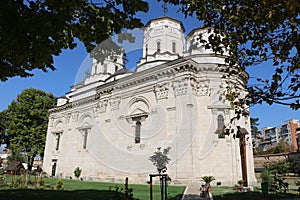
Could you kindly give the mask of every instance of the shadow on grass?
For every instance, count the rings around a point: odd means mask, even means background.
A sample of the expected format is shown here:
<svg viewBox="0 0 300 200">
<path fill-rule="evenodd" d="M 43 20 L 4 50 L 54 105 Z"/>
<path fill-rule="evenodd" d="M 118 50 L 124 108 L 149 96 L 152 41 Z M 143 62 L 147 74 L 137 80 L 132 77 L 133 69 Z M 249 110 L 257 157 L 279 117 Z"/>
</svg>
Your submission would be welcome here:
<svg viewBox="0 0 300 200">
<path fill-rule="evenodd" d="M 181 194 L 179 194 L 173 197 L 168 197 L 168 200 L 181 200 L 183 195 Z"/>
<path fill-rule="evenodd" d="M 20 189 L 11 189 L 7 190 L 0 190 L 0 199 L 11 200 L 34 200 L 32 199 L 41 200 L 95 200 L 123 200 L 126 198 L 125 197 L 124 193 L 108 190 L 78 190 L 70 191 L 60 190 L 62 191 L 54 190 L 40 190 Z M 136 200 L 138 199 L 133 199 Z"/>
<path fill-rule="evenodd" d="M 124 192 L 120 192 L 109 190 L 71 190 L 73 191 L 65 190 L 48 190 L 26 189 L 2 189 L 0 192 L 0 200 L 56 200 L 124 200 L 125 196 Z M 169 197 L 168 200 L 181 200 L 183 194 L 177 194 L 179 195 Z M 145 199 L 140 199 L 133 196 L 133 200 L 143 200 Z M 133 194 L 134 196 L 134 191 Z"/>
<path fill-rule="evenodd" d="M 286 194 L 280 193 L 274 194 L 262 195 L 262 193 L 258 192 L 247 192 L 245 193 L 233 193 L 225 194 L 221 196 L 213 196 L 214 200 L 300 200 L 300 196 L 295 194 Z"/>
<path fill-rule="evenodd" d="M 201 200 L 199 199 L 204 200 L 204 198 L 200 198 L 200 195 L 190 194 L 184 196 L 184 200 L 199 200 L 197 199 Z"/>
</svg>

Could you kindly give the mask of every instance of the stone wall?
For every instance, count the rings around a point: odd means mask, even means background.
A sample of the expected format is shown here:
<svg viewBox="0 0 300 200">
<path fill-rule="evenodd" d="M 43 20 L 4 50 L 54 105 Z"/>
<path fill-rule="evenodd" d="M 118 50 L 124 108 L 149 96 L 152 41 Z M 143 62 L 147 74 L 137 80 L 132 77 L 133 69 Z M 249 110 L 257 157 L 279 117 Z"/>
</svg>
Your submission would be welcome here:
<svg viewBox="0 0 300 200">
<path fill-rule="evenodd" d="M 272 163 L 279 161 L 286 160 L 292 156 L 299 154 L 300 154 L 300 152 L 293 152 L 291 153 L 287 153 L 275 154 L 257 155 L 254 156 L 254 165 L 256 170 L 259 169 L 263 168 L 265 164 Z"/>
</svg>

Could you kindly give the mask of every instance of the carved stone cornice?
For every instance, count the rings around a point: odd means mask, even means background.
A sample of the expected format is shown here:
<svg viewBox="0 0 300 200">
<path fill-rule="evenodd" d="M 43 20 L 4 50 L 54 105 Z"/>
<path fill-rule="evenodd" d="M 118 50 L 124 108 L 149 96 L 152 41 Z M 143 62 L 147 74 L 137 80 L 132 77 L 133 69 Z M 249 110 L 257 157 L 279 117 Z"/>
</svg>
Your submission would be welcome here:
<svg viewBox="0 0 300 200">
<path fill-rule="evenodd" d="M 51 113 L 55 113 L 65 111 L 82 105 L 90 103 L 95 101 L 95 97 L 94 95 L 90 97 L 89 97 L 73 102 L 65 104 L 65 105 L 50 109 L 49 111 L 50 115 Z"/>
<path fill-rule="evenodd" d="M 167 99 L 168 97 L 169 88 L 169 84 L 167 81 L 166 83 L 156 84 L 155 88 L 154 88 L 156 96 L 157 101 L 158 100 L 163 99 Z"/>
<path fill-rule="evenodd" d="M 188 93 L 189 84 L 189 80 L 186 78 L 182 78 L 184 79 L 178 80 L 173 82 L 172 86 L 174 91 L 174 95 L 177 96 L 184 95 Z"/>
<path fill-rule="evenodd" d="M 113 87 L 98 87 L 96 90 L 95 100 L 96 99 L 100 99 L 101 97 L 101 96 L 109 94 L 113 94 L 112 93 L 115 89 L 114 85 Z"/>
<path fill-rule="evenodd" d="M 106 112 L 106 111 L 108 104 L 108 99 L 102 99 L 101 101 L 100 99 L 96 107 L 98 112 L 103 113 L 101 112 Z"/>
<path fill-rule="evenodd" d="M 55 113 L 67 110 L 72 108 L 73 107 L 71 103 L 69 103 L 65 104 L 65 105 L 50 109 L 49 111 L 50 115 L 51 113 Z"/>
<path fill-rule="evenodd" d="M 194 95 L 199 96 L 208 96 L 210 93 L 209 85 L 209 81 L 208 80 L 200 81 L 202 80 L 198 81 L 194 79 L 191 79 L 190 81 L 192 89 Z"/>
<path fill-rule="evenodd" d="M 118 110 L 119 109 L 119 105 L 121 101 L 121 98 L 119 97 L 113 97 L 115 98 L 111 98 L 110 101 L 111 110 L 113 111 L 114 110 Z"/>
<path fill-rule="evenodd" d="M 209 71 L 213 72 L 219 69 L 217 64 L 203 63 L 198 63 L 193 60 L 195 56 L 189 56 L 187 57 L 183 57 L 145 70 L 133 73 L 132 75 L 126 76 L 117 80 L 100 85 L 96 89 L 96 95 L 66 104 L 62 106 L 49 110 L 50 113 L 55 113 L 60 112 L 71 109 L 75 107 L 90 103 L 103 98 L 110 98 L 114 94 L 120 94 L 127 89 L 132 89 L 138 85 L 142 85 L 154 88 L 157 99 L 168 98 L 170 86 L 173 86 L 175 96 L 187 94 L 189 86 L 191 86 L 193 94 L 198 96 L 209 95 L 210 91 L 208 87 L 209 83 L 204 80 L 202 81 L 201 79 L 205 78 L 201 72 L 205 71 Z M 167 79 L 175 79 L 168 87 L 160 84 L 165 84 Z M 117 104 L 111 100 L 107 100 L 115 109 Z M 99 110 L 105 111 L 104 106 Z M 195 78 L 194 82 L 190 81 Z M 178 81 L 180 76 L 182 79 Z M 156 82 L 158 84 L 155 86 Z"/>
<path fill-rule="evenodd" d="M 93 94 L 93 96 L 82 99 L 74 102 L 72 102 L 72 106 L 73 108 L 76 107 L 80 106 L 84 104 L 89 104 L 87 103 L 94 102 L 95 101 L 95 97 Z"/>
</svg>

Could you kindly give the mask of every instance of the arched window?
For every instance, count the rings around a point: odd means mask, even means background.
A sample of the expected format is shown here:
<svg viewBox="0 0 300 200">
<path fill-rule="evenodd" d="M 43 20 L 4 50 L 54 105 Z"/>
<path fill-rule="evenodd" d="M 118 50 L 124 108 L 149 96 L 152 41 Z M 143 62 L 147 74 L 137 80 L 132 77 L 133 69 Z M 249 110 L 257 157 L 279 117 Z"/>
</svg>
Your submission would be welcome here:
<svg viewBox="0 0 300 200">
<path fill-rule="evenodd" d="M 87 141 L 88 131 L 90 130 L 86 129 L 85 128 L 83 135 L 83 149 L 86 149 L 87 147 Z"/>
<path fill-rule="evenodd" d="M 161 48 L 161 44 L 158 40 L 157 45 L 157 53 L 160 53 Z"/>
<path fill-rule="evenodd" d="M 176 53 L 176 42 L 172 42 L 172 52 L 175 53 Z"/>
<path fill-rule="evenodd" d="M 136 123 L 135 132 L 135 143 L 140 143 L 140 137 L 141 123 L 139 119 Z"/>
<path fill-rule="evenodd" d="M 83 149 L 87 149 L 88 137 L 89 132 L 91 131 L 91 127 L 83 127 L 85 128 L 80 128 L 79 130 L 81 134 L 82 147 Z"/>
<path fill-rule="evenodd" d="M 223 128 L 224 130 L 224 124 L 225 126 L 224 121 L 224 117 L 222 115 L 218 115 L 217 120 L 217 129 L 216 133 L 217 133 L 219 138 L 225 138 L 224 132 Z"/>
<path fill-rule="evenodd" d="M 61 136 L 63 132 L 61 131 L 59 132 L 57 132 L 53 133 L 56 140 L 56 143 L 55 148 L 58 152 L 60 146 L 60 142 Z"/>
<path fill-rule="evenodd" d="M 60 135 L 62 134 L 58 133 L 56 135 L 56 150 L 59 150 L 60 139 Z"/>
</svg>

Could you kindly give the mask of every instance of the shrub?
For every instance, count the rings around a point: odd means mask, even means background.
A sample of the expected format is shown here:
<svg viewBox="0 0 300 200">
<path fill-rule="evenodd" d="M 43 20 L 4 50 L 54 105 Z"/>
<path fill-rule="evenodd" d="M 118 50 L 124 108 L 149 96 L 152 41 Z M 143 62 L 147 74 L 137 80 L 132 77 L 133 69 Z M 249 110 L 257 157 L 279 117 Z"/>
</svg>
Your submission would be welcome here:
<svg viewBox="0 0 300 200">
<path fill-rule="evenodd" d="M 294 155 L 290 157 L 289 158 L 288 160 L 289 164 L 289 168 L 290 172 L 292 172 L 299 175 L 297 176 L 300 176 L 300 154 L 296 154 L 298 155 Z"/>
<path fill-rule="evenodd" d="M 287 173 L 289 168 L 289 166 L 287 162 L 288 161 L 282 160 L 284 161 L 279 161 L 272 163 L 270 163 L 264 166 L 270 173 L 274 175 L 279 174 L 283 175 Z"/>
<path fill-rule="evenodd" d="M 6 187 L 7 185 L 7 184 L 4 177 L 0 177 L 0 187 Z"/>
<path fill-rule="evenodd" d="M 45 185 L 45 181 L 44 181 L 43 177 L 40 177 L 39 184 L 39 186 L 44 186 Z"/>
<path fill-rule="evenodd" d="M 63 184 L 62 179 L 59 179 L 56 183 L 55 188 L 58 190 L 63 190 L 64 188 Z"/>
<path fill-rule="evenodd" d="M 264 170 L 260 175 L 260 176 L 262 180 L 262 182 L 267 182 L 269 186 L 272 184 L 272 179 L 269 171 L 268 170 Z"/>
<path fill-rule="evenodd" d="M 13 178 L 12 179 L 10 186 L 10 187 L 15 188 L 22 188 L 23 180 L 21 176 L 16 176 Z"/>
<path fill-rule="evenodd" d="M 243 185 L 244 184 L 244 180 L 240 180 L 237 182 L 239 185 Z"/>
<path fill-rule="evenodd" d="M 212 181 L 216 180 L 214 176 L 204 176 L 200 178 L 202 179 L 201 180 L 205 182 L 206 184 L 210 184 Z"/>
</svg>

